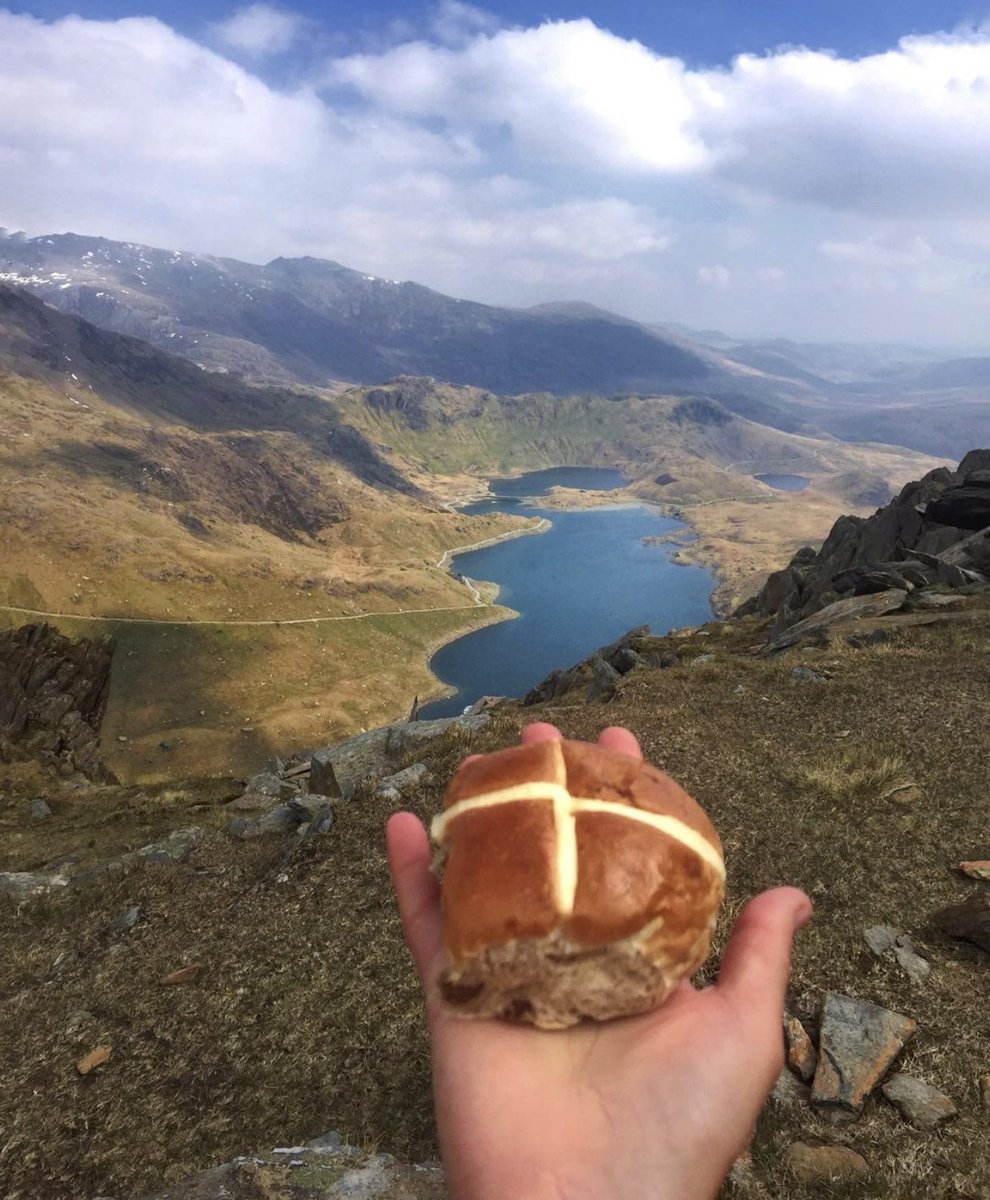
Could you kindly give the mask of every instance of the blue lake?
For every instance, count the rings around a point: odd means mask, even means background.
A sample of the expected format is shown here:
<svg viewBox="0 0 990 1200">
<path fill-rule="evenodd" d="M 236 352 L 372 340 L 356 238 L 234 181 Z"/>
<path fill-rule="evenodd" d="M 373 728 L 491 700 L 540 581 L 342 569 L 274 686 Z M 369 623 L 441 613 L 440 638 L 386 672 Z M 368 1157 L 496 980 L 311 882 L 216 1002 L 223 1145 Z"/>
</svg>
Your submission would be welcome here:
<svg viewBox="0 0 990 1200">
<path fill-rule="evenodd" d="M 803 491 L 811 481 L 806 477 L 794 474 L 784 474 L 766 473 L 753 476 L 758 480 L 775 489 L 796 492 Z"/>
<path fill-rule="evenodd" d="M 508 540 L 487 548 L 455 556 L 451 570 L 474 579 L 494 581 L 500 586 L 499 602 L 519 611 L 520 617 L 473 632 L 443 647 L 430 662 L 434 673 L 459 689 L 457 695 L 422 706 L 422 718 L 456 715 L 483 695 L 521 696 L 555 669 L 569 667 L 636 625 L 649 624 L 655 633 L 711 619 L 712 574 L 705 568 L 679 565 L 670 560 L 677 546 L 644 544 L 644 539 L 683 527 L 683 523 L 663 516 L 648 506 L 627 505 L 578 510 L 548 510 L 511 499 L 479 502 L 465 507 L 467 513 L 499 511 L 547 518 L 553 524 L 549 531 Z M 532 475 L 527 478 L 526 496 L 536 492 Z M 604 483 L 568 485 L 601 488 Z"/>
<path fill-rule="evenodd" d="M 626 481 L 621 471 L 611 468 L 601 468 L 579 466 L 548 468 L 513 477 L 492 479 L 489 484 L 492 493 L 500 497 L 518 497 L 537 496 L 545 493 L 553 487 L 562 487 L 587 490 L 614 490 L 623 486 Z"/>
</svg>

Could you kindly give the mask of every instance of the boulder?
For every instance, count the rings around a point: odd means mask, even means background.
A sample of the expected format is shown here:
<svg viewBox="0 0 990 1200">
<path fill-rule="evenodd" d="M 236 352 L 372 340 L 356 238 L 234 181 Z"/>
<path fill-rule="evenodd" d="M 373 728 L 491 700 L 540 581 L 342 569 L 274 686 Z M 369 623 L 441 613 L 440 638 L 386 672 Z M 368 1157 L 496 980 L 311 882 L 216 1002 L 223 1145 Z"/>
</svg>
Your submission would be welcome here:
<svg viewBox="0 0 990 1200">
<path fill-rule="evenodd" d="M 794 624 L 771 639 L 761 651 L 762 655 L 774 655 L 808 638 L 827 631 L 834 626 L 864 618 L 876 618 L 901 608 L 908 594 L 904 589 L 893 589 L 866 596 L 856 596 L 833 602 L 807 618 Z"/>
<path fill-rule="evenodd" d="M 839 1115 L 855 1116 L 859 1114 L 868 1095 L 884 1076 L 898 1055 L 917 1030 L 917 1024 L 910 1018 L 864 1001 L 829 991 L 824 1001 L 819 1042 L 819 1060 L 812 1087 L 811 1102 L 816 1108 Z"/>
<path fill-rule="evenodd" d="M 904 1117 L 917 1127 L 925 1129 L 932 1128 L 958 1115 L 958 1111 L 952 1100 L 927 1082 L 904 1073 L 897 1073 L 884 1083 L 881 1090 L 886 1098 L 895 1105 Z"/>
<path fill-rule="evenodd" d="M 965 477 L 962 484 L 949 488 L 926 506 L 925 515 L 928 520 L 959 529 L 972 530 L 981 530 L 990 525 L 990 483 L 984 483 L 982 477 L 972 474 Z"/>
<path fill-rule="evenodd" d="M 608 700 L 613 696 L 621 677 L 618 671 L 600 655 L 596 655 L 591 661 L 592 679 L 587 692 L 587 701 Z"/>
<path fill-rule="evenodd" d="M 486 711 L 457 717 L 396 723 L 364 732 L 339 743 L 315 751 L 311 756 L 310 791 L 335 799 L 350 799 L 360 784 L 387 774 L 422 745 L 448 732 L 465 735 L 490 724 L 491 714 Z"/>
<path fill-rule="evenodd" d="M 971 878 L 990 881 L 990 860 L 980 860 L 964 861 L 959 864 L 959 870 L 964 874 Z"/>
<path fill-rule="evenodd" d="M 251 778 L 247 783 L 244 793 L 229 806 L 242 812 L 269 809 L 280 800 L 287 800 L 297 795 L 299 790 L 293 783 L 283 778 L 280 770 L 269 769 Z"/>
</svg>

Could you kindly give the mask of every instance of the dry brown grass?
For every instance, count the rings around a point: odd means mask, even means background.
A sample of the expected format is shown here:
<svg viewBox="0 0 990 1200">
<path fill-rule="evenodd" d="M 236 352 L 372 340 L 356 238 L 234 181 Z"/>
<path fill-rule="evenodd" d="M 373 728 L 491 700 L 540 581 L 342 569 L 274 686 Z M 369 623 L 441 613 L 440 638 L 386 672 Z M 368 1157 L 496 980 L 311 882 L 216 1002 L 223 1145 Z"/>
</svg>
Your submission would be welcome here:
<svg viewBox="0 0 990 1200">
<path fill-rule="evenodd" d="M 347 1138 L 419 1160 L 436 1155 L 427 1046 L 420 999 L 389 887 L 382 828 L 392 806 L 364 792 L 339 813 L 338 825 L 324 841 L 234 844 L 211 832 L 188 867 L 137 870 L 63 906 L 37 904 L 4 913 L 0 934 L 0 1069 L 5 1085 L 0 1097 L 0 1191 L 11 1200 L 60 1200 L 98 1193 L 135 1196 L 211 1163 L 338 1128 Z M 787 1200 L 826 1196 L 950 1199 L 990 1196 L 990 1153 L 976 1080 L 990 1069 L 987 959 L 974 947 L 949 941 L 932 925 L 931 914 L 975 889 L 952 870 L 961 859 L 986 856 L 990 656 L 963 649 L 945 627 L 908 631 L 899 644 L 873 650 L 796 653 L 768 662 L 747 654 L 757 632 L 750 623 L 680 645 L 718 654 L 713 664 L 631 674 L 611 705 L 566 704 L 500 712 L 492 726 L 461 742 L 450 736 L 432 749 L 432 775 L 404 805 L 427 819 L 439 808 L 443 783 L 463 753 L 504 746 L 531 719 L 555 720 L 569 736 L 592 738 L 608 723 L 626 724 L 640 736 L 647 755 L 677 777 L 711 811 L 725 843 L 729 868 L 727 918 L 753 893 L 781 882 L 805 886 L 816 902 L 816 918 L 797 941 L 789 1003 L 813 1028 L 826 989 L 843 991 L 909 1014 L 921 1028 L 899 1065 L 935 1083 L 955 1099 L 961 1116 L 936 1133 L 915 1132 L 881 1099 L 871 1099 L 860 1121 L 836 1127 L 810 1112 L 767 1107 L 754 1142 L 754 1180 L 747 1190 L 728 1184 L 725 1195 Z M 846 1189 L 802 1187 L 785 1177 L 780 1156 L 798 1139 L 850 1144 L 872 1165 L 871 1179 Z M 922 988 L 867 951 L 861 930 L 879 922 L 906 929 L 934 969 Z M 109 1065 L 84 1080 L 73 1069 L 79 1056 L 102 1042 L 114 1046 Z M 113 939 L 106 926 L 130 904 L 141 905 L 143 921 L 129 934 Z M 168 990 L 158 980 L 189 961 L 204 964 L 197 982 Z M 800 662 L 834 672 L 828 684 L 799 683 L 789 672 Z M 904 774 L 920 788 L 908 804 L 889 790 Z M 76 954 L 59 979 L 45 982 L 62 952 Z M 111 821 L 89 833 L 95 841 L 114 837 Z M 219 824 L 217 796 L 200 823 Z M 188 784 L 170 788 L 196 799 Z"/>
</svg>

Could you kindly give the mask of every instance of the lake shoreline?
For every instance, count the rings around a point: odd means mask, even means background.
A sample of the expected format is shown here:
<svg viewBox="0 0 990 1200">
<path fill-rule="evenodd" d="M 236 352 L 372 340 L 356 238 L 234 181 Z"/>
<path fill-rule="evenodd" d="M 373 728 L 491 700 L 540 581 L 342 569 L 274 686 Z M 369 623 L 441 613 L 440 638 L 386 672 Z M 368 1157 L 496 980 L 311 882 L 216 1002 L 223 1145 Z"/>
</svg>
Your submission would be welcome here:
<svg viewBox="0 0 990 1200">
<path fill-rule="evenodd" d="M 451 716 L 455 706 L 467 707 L 481 694 L 522 695 L 544 675 L 521 680 L 523 662 L 546 673 L 567 667 L 613 637 L 613 622 L 628 614 L 628 629 L 652 619 L 641 615 L 644 593 L 648 598 L 655 588 L 672 590 L 652 617 L 654 625 L 673 629 L 709 620 L 716 613 L 711 599 L 719 581 L 705 565 L 678 562 L 674 546 L 663 543 L 697 536 L 684 514 L 629 492 L 626 486 L 584 488 L 582 481 L 556 486 L 518 476 L 518 495 L 492 495 L 489 487 L 479 499 L 461 497 L 461 506 L 473 513 L 488 510 L 484 501 L 501 502 L 496 511 L 523 515 L 529 505 L 536 510 L 537 524 L 446 551 L 436 566 L 461 574 L 458 556 L 484 550 L 529 532 L 559 531 L 566 540 L 548 549 L 547 572 L 539 570 L 540 554 L 482 556 L 471 569 L 481 579 L 495 575 L 495 600 L 504 590 L 527 618 L 527 632 L 484 640 L 450 654 L 443 652 L 484 628 L 480 625 L 446 640 L 430 658 L 428 668 L 438 687 L 423 695 L 422 717 Z M 669 526 L 656 559 L 643 555 L 654 518 Z M 573 599 L 567 589 L 576 585 L 568 567 L 579 544 L 586 548 L 576 553 L 597 601 L 586 604 L 588 593 L 579 575 Z M 674 582 L 671 569 L 694 564 L 705 581 Z M 545 626 L 536 645 L 523 647 L 535 618 Z M 581 535 L 571 519 L 599 514 Z M 559 659 L 551 662 L 545 649 L 551 646 L 559 650 Z M 474 593 L 479 580 L 460 575 Z M 523 579 L 534 580 L 534 572 L 543 579 L 520 589 Z M 694 610 L 685 607 L 685 598 L 694 594 Z M 510 564 L 525 563 L 523 578 Z M 647 610 L 656 609 L 656 597 L 646 600 Z M 535 495 L 535 484 L 544 484 L 545 492 Z M 619 591 L 606 594 L 613 580 Z M 561 546 L 569 547 L 560 561 Z M 617 523 L 613 536 L 612 513 Z"/>
</svg>

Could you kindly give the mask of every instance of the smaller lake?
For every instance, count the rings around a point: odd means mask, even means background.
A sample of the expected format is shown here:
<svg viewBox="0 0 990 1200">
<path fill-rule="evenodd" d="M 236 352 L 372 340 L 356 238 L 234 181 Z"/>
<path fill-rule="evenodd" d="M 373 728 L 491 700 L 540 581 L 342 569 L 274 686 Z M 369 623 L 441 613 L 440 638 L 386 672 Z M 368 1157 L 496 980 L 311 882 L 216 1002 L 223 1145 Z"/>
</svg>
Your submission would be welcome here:
<svg viewBox="0 0 990 1200">
<path fill-rule="evenodd" d="M 783 474 L 767 473 L 755 475 L 754 478 L 778 490 L 797 492 L 803 491 L 811 481 L 806 477 L 794 474 Z"/>
<path fill-rule="evenodd" d="M 530 472 L 517 476 L 490 480 L 490 491 L 498 497 L 521 497 L 542 495 L 554 487 L 590 490 L 613 490 L 623 487 L 627 482 L 622 472 L 616 469 L 579 466 L 551 468 Z"/>
</svg>

